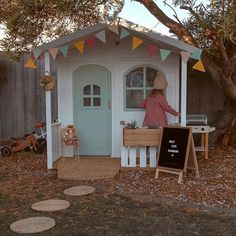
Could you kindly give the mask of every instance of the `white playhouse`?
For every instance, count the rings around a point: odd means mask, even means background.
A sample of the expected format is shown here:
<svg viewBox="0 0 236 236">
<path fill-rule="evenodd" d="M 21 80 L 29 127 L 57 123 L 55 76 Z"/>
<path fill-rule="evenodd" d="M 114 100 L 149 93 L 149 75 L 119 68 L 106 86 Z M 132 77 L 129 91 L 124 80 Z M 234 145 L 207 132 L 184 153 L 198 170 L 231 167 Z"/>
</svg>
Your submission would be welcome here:
<svg viewBox="0 0 236 236">
<path fill-rule="evenodd" d="M 120 157 L 123 140 L 123 129 L 121 125 L 123 121 L 129 122 L 135 119 L 140 127 L 144 117 L 144 109 L 140 108 L 141 101 L 147 97 L 153 86 L 154 77 L 158 71 L 166 76 L 168 83 L 166 94 L 169 104 L 175 109 L 182 112 L 180 120 L 172 115 L 168 115 L 168 123 L 177 123 L 186 124 L 186 90 L 187 66 L 182 53 L 195 53 L 199 49 L 173 38 L 168 37 L 120 19 L 118 23 L 113 25 L 97 24 L 43 45 L 35 49 L 45 54 L 45 71 L 50 72 L 50 56 L 54 57 L 57 67 L 58 117 L 58 123 L 51 124 L 51 96 L 50 91 L 46 91 L 46 97 L 48 168 L 52 169 L 52 163 L 60 157 L 60 129 L 68 125 L 74 125 L 79 135 L 80 149 L 80 155 L 89 156 L 97 156 Z M 67 156 L 73 156 L 72 149 L 67 149 Z"/>
</svg>

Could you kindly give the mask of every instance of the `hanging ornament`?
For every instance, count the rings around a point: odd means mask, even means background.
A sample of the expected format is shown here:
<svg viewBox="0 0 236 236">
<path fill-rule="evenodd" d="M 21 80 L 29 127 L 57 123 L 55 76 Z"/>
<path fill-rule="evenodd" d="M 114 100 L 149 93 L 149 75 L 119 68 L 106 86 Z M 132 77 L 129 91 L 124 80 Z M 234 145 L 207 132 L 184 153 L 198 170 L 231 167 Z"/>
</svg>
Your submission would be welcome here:
<svg viewBox="0 0 236 236">
<path fill-rule="evenodd" d="M 56 83 L 54 78 L 47 72 L 46 71 L 45 76 L 42 77 L 40 81 L 40 85 L 45 91 L 49 91 L 53 89 L 55 87 L 55 83 Z"/>
</svg>

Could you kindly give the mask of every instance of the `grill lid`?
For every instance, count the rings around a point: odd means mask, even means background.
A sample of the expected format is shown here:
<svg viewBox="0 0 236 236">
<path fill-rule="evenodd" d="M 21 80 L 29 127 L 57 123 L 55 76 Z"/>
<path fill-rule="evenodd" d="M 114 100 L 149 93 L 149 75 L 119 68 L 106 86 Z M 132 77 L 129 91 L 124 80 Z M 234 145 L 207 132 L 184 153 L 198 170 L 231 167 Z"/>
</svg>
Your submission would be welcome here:
<svg viewBox="0 0 236 236">
<path fill-rule="evenodd" d="M 186 124 L 189 125 L 207 125 L 207 116 L 205 115 L 187 115 L 186 118 Z"/>
</svg>

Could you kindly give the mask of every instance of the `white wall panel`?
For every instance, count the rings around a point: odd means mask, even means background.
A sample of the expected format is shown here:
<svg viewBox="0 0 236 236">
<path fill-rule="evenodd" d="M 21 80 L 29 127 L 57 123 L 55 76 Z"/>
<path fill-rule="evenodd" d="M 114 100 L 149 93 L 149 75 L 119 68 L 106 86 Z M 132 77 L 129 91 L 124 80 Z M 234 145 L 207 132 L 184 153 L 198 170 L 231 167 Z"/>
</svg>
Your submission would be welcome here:
<svg viewBox="0 0 236 236">
<path fill-rule="evenodd" d="M 89 48 L 86 46 L 84 53 L 82 55 L 75 49 L 70 50 L 67 58 L 63 58 L 63 56 L 59 55 L 57 60 L 58 64 L 58 117 L 63 126 L 73 122 L 73 91 L 72 84 L 73 72 L 81 66 L 88 64 L 93 64 L 100 65 L 108 69 L 111 73 L 111 85 L 112 107 L 112 156 L 119 157 L 122 143 L 122 129 L 120 125 L 120 120 L 130 121 L 135 119 L 138 121 L 138 125 L 141 126 L 144 116 L 144 111 L 124 111 L 124 94 L 123 90 L 124 82 L 124 74 L 133 67 L 145 64 L 154 66 L 166 74 L 167 80 L 169 85 L 166 93 L 169 104 L 173 106 L 176 110 L 179 110 L 179 87 L 178 83 L 179 79 L 179 55 L 172 52 L 164 62 L 161 61 L 159 53 L 152 57 L 148 55 L 147 45 L 143 45 L 134 50 L 132 48 L 131 37 L 121 40 L 117 46 L 114 42 L 118 40 L 116 35 L 110 33 L 106 44 L 104 44 L 98 40 L 96 40 L 96 44 L 94 48 Z M 177 122 L 177 119 L 173 115 L 168 115 L 168 120 L 171 124 Z"/>
</svg>

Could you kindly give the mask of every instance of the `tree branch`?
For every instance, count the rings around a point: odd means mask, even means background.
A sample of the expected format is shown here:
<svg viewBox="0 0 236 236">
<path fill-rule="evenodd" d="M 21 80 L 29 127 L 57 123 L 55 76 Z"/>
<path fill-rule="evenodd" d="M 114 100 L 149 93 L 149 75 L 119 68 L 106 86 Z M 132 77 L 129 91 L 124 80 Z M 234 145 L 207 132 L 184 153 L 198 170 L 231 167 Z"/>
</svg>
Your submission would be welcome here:
<svg viewBox="0 0 236 236">
<path fill-rule="evenodd" d="M 195 16 L 196 19 L 201 20 L 200 16 L 190 7 L 186 6 L 181 6 L 180 9 L 186 10 L 190 12 L 193 16 Z"/>
<path fill-rule="evenodd" d="M 176 34 L 177 37 L 181 39 L 186 43 L 191 44 L 195 46 L 198 46 L 197 43 L 190 33 L 182 24 L 175 21 L 168 17 L 158 6 L 153 0 L 133 0 L 137 2 L 138 2 L 146 7 L 149 12 L 163 24 Z"/>
<path fill-rule="evenodd" d="M 173 7 L 169 4 L 166 2 L 164 2 L 164 4 L 171 8 L 174 13 L 174 15 L 173 15 L 178 22 L 180 25 L 181 23 L 181 22 L 178 17 L 177 13 Z"/>
</svg>

